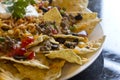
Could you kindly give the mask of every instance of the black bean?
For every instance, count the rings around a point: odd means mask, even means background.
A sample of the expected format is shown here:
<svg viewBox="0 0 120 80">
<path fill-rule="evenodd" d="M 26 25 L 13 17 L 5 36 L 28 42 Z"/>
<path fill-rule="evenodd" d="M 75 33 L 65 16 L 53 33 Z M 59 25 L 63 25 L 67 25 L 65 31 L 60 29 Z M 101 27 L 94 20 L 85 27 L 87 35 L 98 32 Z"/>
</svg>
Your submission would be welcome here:
<svg viewBox="0 0 120 80">
<path fill-rule="evenodd" d="M 74 39 L 73 42 L 77 43 L 75 44 L 78 45 L 79 41 L 78 39 Z"/>
<path fill-rule="evenodd" d="M 81 14 L 77 14 L 79 15 L 75 16 L 75 19 L 78 20 L 82 20 L 82 18 Z"/>
<path fill-rule="evenodd" d="M 66 46 L 68 48 L 74 49 L 76 45 L 76 43 L 74 42 L 70 42 L 66 41 L 64 44 L 64 46 Z"/>
<path fill-rule="evenodd" d="M 70 33 L 74 36 L 79 36 L 78 33 Z"/>
<path fill-rule="evenodd" d="M 13 58 L 17 60 L 26 60 L 28 58 L 26 56 L 14 55 Z"/>
<path fill-rule="evenodd" d="M 46 8 L 42 7 L 40 8 L 43 12 L 47 12 L 49 10 Z"/>
<path fill-rule="evenodd" d="M 55 40 L 60 43 L 63 44 L 65 43 L 65 39 L 63 38 L 56 38 Z"/>
</svg>

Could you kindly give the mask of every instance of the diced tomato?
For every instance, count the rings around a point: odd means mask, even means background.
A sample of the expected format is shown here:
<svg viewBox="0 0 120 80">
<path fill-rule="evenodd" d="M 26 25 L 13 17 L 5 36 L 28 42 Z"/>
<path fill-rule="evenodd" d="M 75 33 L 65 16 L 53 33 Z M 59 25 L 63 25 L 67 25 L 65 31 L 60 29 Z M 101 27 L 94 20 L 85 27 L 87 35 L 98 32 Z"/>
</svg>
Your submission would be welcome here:
<svg viewBox="0 0 120 80">
<path fill-rule="evenodd" d="M 16 55 L 20 56 L 24 56 L 24 54 L 28 51 L 24 48 L 19 48 L 17 47 L 15 48 L 9 53 L 8 54 L 9 57 L 12 57 Z"/>
<path fill-rule="evenodd" d="M 16 48 L 15 51 L 15 55 L 19 55 L 22 56 L 26 53 L 26 49 L 24 48 Z"/>
<path fill-rule="evenodd" d="M 35 57 L 35 53 L 33 51 L 31 52 L 30 53 L 27 58 L 28 59 L 30 60 L 34 58 Z"/>
<path fill-rule="evenodd" d="M 34 39 L 33 37 L 28 37 L 26 38 L 21 40 L 21 44 L 20 47 L 15 47 L 17 46 L 13 47 L 13 50 L 7 55 L 10 57 L 17 56 L 15 55 L 20 56 L 25 56 L 25 54 L 27 51 L 26 46 L 35 40 Z M 26 57 L 29 59 L 33 59 L 35 55 L 35 53 L 34 52 L 30 52 L 30 54 Z"/>
<path fill-rule="evenodd" d="M 58 31 L 55 29 L 53 29 L 52 32 L 54 34 L 58 34 Z"/>
<path fill-rule="evenodd" d="M 34 38 L 32 37 L 28 37 L 22 40 L 21 48 L 22 46 L 24 48 L 25 47 L 29 44 L 34 41 Z"/>
</svg>

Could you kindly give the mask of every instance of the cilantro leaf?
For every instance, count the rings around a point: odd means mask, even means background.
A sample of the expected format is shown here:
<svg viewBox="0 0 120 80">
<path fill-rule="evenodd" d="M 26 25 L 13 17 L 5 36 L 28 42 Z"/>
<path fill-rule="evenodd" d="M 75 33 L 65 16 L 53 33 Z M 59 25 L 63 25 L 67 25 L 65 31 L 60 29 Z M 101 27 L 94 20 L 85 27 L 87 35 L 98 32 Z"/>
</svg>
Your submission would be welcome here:
<svg viewBox="0 0 120 80">
<path fill-rule="evenodd" d="M 14 1 L 12 6 L 8 7 L 9 10 L 12 14 L 13 18 L 17 19 L 22 18 L 23 18 L 26 12 L 25 10 L 28 5 L 31 4 L 35 4 L 35 1 L 33 0 L 17 0 L 16 2 Z"/>
</svg>

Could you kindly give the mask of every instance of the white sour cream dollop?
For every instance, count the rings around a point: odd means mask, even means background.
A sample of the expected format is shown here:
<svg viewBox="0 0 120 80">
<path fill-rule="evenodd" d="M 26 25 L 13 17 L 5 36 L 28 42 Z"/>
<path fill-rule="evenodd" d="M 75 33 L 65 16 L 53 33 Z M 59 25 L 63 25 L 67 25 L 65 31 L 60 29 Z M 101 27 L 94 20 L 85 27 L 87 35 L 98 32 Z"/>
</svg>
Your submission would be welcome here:
<svg viewBox="0 0 120 80">
<path fill-rule="evenodd" d="M 0 3 L 0 18 L 5 19 L 9 18 L 11 15 L 11 13 L 8 13 L 6 10 L 6 6 Z"/>
<path fill-rule="evenodd" d="M 31 6 L 33 5 L 28 5 L 30 6 L 27 6 L 26 11 L 26 15 L 24 16 L 33 16 L 38 17 L 39 15 L 40 14 L 36 11 L 35 7 Z"/>
</svg>

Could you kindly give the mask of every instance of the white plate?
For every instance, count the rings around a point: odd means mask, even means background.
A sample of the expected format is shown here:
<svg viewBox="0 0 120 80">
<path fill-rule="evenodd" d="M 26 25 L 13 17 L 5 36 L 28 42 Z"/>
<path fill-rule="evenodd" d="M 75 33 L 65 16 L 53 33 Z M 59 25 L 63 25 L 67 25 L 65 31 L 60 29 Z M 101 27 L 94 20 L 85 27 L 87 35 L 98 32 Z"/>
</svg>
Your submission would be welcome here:
<svg viewBox="0 0 120 80">
<path fill-rule="evenodd" d="M 90 56 L 89 61 L 85 64 L 81 66 L 80 65 L 67 63 L 64 67 L 62 71 L 62 75 L 60 79 L 61 80 L 66 80 L 76 75 L 84 70 L 88 67 L 97 59 L 100 54 L 102 50 L 103 46 L 98 50 L 98 51 Z M 97 25 L 93 32 L 89 37 L 90 40 L 95 40 L 102 37 L 103 35 L 104 37 L 104 34 L 102 28 L 100 24 L 98 24 L 98 27 Z"/>
<path fill-rule="evenodd" d="M 102 46 L 97 52 L 90 57 L 88 62 L 85 64 L 81 66 L 80 65 L 67 63 L 64 67 L 62 71 L 62 77 L 61 75 L 60 80 L 66 80 L 76 75 L 84 70 L 88 67 L 97 59 L 100 54 L 102 50 Z M 90 40 L 94 40 L 99 38 L 103 36 L 104 35 L 101 25 L 99 24 L 94 30 L 93 32 L 89 37 Z M 1 9 L 0 8 L 0 10 L 1 10 Z M 88 11 L 89 11 L 89 10 L 88 9 Z"/>
</svg>

